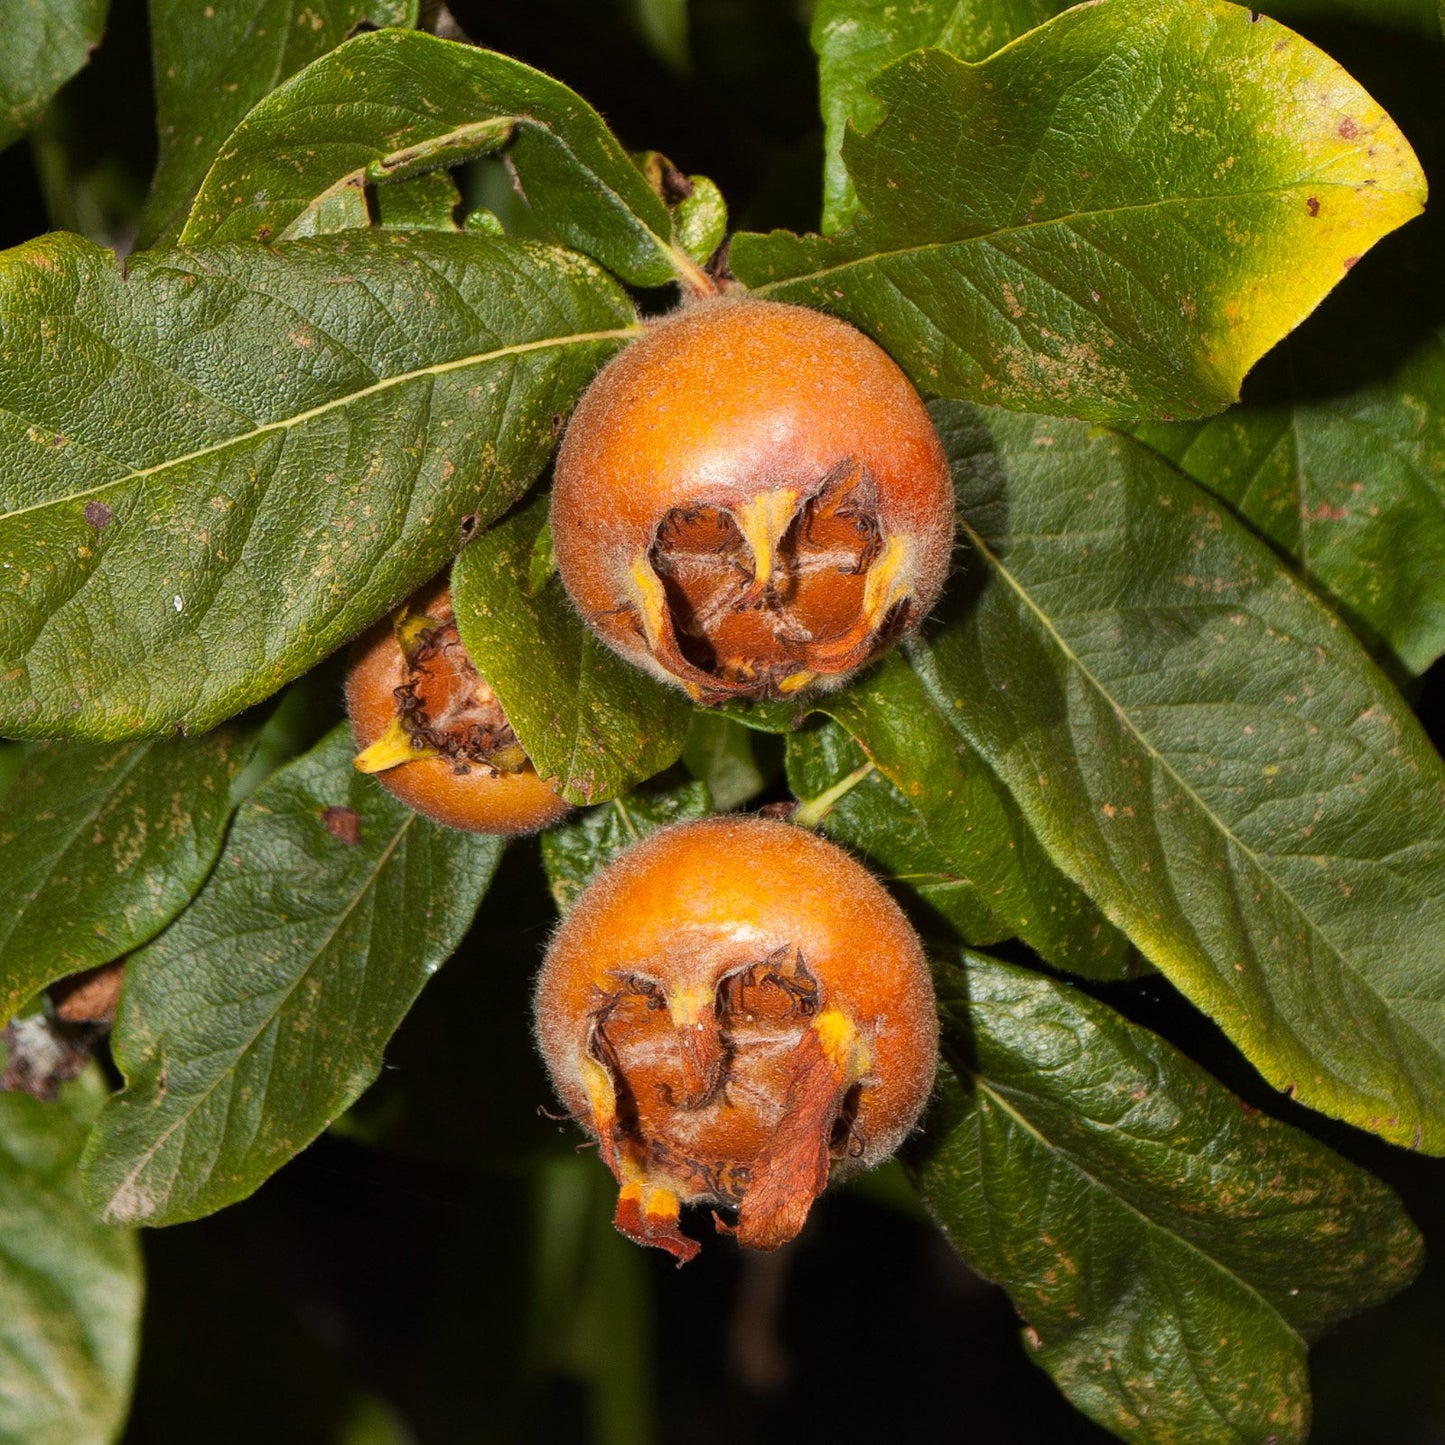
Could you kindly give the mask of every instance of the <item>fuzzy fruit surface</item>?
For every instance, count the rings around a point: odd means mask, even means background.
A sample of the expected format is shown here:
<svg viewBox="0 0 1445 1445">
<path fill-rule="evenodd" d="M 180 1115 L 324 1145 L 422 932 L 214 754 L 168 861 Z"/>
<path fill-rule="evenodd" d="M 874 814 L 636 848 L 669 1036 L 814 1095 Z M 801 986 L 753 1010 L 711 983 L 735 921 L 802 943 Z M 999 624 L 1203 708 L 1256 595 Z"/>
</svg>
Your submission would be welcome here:
<svg viewBox="0 0 1445 1445">
<path fill-rule="evenodd" d="M 414 596 L 398 613 L 363 637 L 355 647 L 346 685 L 348 711 L 359 749 L 357 769 L 374 773 L 378 781 L 408 806 L 442 824 L 467 831 L 513 835 L 532 833 L 561 817 L 569 808 L 548 779 L 540 778 L 527 759 L 492 689 L 477 673 L 457 634 L 448 586 L 437 582 Z"/>
<path fill-rule="evenodd" d="M 911 1130 L 930 1092 L 937 1058 L 937 1020 L 930 977 L 917 936 L 884 888 L 842 849 L 798 827 L 758 818 L 726 817 L 663 828 L 618 857 L 581 895 L 551 941 L 536 992 L 536 1028 L 541 1049 L 563 1105 L 594 1138 L 621 1187 L 615 1222 L 622 1233 L 688 1261 L 700 1247 L 679 1229 L 681 1204 L 703 1204 L 735 1215 L 736 1223 L 716 1222 L 745 1246 L 772 1250 L 796 1235 L 830 1176 L 882 1162 Z"/>
<path fill-rule="evenodd" d="M 938 597 L 948 569 L 954 535 L 953 492 L 943 451 L 930 417 L 906 376 L 876 344 L 848 324 L 804 307 L 726 296 L 692 303 L 654 325 L 608 364 L 585 393 L 568 425 L 556 467 L 551 513 L 553 542 L 561 578 L 586 621 L 606 644 L 655 676 L 683 687 L 698 702 L 775 697 L 838 684 L 921 621 Z"/>
</svg>

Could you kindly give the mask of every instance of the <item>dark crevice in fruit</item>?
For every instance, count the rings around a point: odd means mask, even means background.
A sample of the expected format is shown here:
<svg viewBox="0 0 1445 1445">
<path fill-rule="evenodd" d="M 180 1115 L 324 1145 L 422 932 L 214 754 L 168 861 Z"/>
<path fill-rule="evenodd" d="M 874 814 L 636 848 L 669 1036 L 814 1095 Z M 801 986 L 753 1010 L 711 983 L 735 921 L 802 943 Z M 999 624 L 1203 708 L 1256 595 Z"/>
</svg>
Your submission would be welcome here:
<svg viewBox="0 0 1445 1445">
<path fill-rule="evenodd" d="M 704 702 L 736 694 L 776 697 L 789 692 L 788 680 L 802 673 L 843 673 L 857 667 L 876 647 L 882 628 L 865 614 L 868 573 L 885 549 L 874 479 L 866 467 L 846 458 L 803 496 L 771 542 L 771 557 L 760 561 L 738 516 L 724 506 L 676 507 L 663 516 L 646 559 L 663 588 L 668 634 L 659 639 L 663 662 L 702 690 Z M 909 618 L 895 605 L 884 624 L 901 630 Z M 785 496 L 789 489 L 780 487 L 771 496 Z"/>
<path fill-rule="evenodd" d="M 481 679 L 463 646 L 454 622 L 441 622 L 424 628 L 404 650 L 408 679 L 394 689 L 400 724 L 418 750 L 430 748 L 449 760 L 459 773 L 481 766 L 493 772 L 517 772 L 525 765 L 526 758 L 493 690 Z"/>
<path fill-rule="evenodd" d="M 760 1179 L 794 1211 L 805 1208 L 826 1182 L 828 1159 L 859 1156 L 861 1145 L 855 1122 L 862 1093 L 861 1085 L 840 1086 L 835 1064 L 822 1055 L 812 1023 L 827 1004 L 820 985 L 798 948 L 784 945 L 758 961 L 735 968 L 722 977 L 711 1000 L 696 1000 L 681 1022 L 658 984 L 641 972 L 620 977 L 615 992 L 597 994 L 587 1054 L 608 1073 L 616 1101 L 608 1145 L 618 1179 L 660 1176 L 686 1184 L 687 1196 L 739 1214 L 736 1225 L 719 1218 L 719 1229 L 746 1235 L 745 1242 L 773 1237 L 746 1208 L 748 1192 Z M 765 1210 L 769 1219 L 782 1207 L 774 1199 Z"/>
</svg>

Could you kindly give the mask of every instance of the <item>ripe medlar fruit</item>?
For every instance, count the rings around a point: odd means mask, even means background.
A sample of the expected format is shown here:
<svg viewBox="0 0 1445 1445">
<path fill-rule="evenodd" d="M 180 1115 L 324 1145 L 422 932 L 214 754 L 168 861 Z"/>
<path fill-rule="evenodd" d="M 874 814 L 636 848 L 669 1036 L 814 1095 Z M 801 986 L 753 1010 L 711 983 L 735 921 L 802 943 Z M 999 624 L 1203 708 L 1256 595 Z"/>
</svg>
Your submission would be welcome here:
<svg viewBox="0 0 1445 1445">
<path fill-rule="evenodd" d="M 467 831 L 513 835 L 534 833 L 569 810 L 550 780 L 540 778 L 521 747 L 492 689 L 478 674 L 460 640 L 454 619 L 449 588 L 440 582 L 416 594 L 392 619 L 379 625 L 357 643 L 346 683 L 347 707 L 360 751 L 354 766 L 372 774 L 406 805 L 442 824 Z"/>
<path fill-rule="evenodd" d="M 848 324 L 804 307 L 726 296 L 690 304 L 659 322 L 611 361 L 586 391 L 567 427 L 556 468 L 551 515 L 556 560 L 565 585 L 589 626 L 618 653 L 702 703 L 789 695 L 811 686 L 835 686 L 926 616 L 946 578 L 954 532 L 953 493 L 945 457 L 928 413 L 903 372 L 878 346 Z"/>
<path fill-rule="evenodd" d="M 700 1247 L 679 1231 L 680 1204 L 700 1203 L 736 1213 L 736 1224 L 715 1222 L 749 1248 L 774 1249 L 797 1234 L 830 1176 L 883 1161 L 911 1129 L 929 1094 L 937 1058 L 937 1021 L 929 973 L 917 937 L 885 889 L 840 848 L 793 825 L 756 818 L 727 817 L 677 825 L 654 833 L 618 857 L 583 892 L 551 941 L 535 994 L 539 1044 L 564 1107 L 592 1135 L 622 1188 L 614 1222 L 625 1235 L 688 1261 Z"/>
</svg>

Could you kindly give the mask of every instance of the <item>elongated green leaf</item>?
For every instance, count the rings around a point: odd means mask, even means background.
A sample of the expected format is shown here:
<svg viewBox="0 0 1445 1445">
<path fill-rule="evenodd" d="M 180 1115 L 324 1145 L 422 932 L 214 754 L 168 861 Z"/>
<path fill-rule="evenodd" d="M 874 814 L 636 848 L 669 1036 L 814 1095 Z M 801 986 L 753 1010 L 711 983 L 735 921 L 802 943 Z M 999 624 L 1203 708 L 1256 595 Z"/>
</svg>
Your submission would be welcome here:
<svg viewBox="0 0 1445 1445">
<path fill-rule="evenodd" d="M 661 827 L 708 816 L 715 811 L 706 786 L 698 781 L 677 786 L 640 788 L 549 829 L 542 837 L 542 856 L 557 909 L 564 914 L 595 875 L 619 853 Z"/>
<path fill-rule="evenodd" d="M 919 48 L 937 48 L 965 61 L 980 62 L 1012 40 L 1067 8 L 1070 0 L 912 0 L 904 6 L 893 0 L 820 0 L 813 11 L 812 44 L 818 56 L 821 106 L 825 124 L 824 234 L 841 230 L 857 214 L 858 200 L 840 151 L 847 126 L 865 134 L 884 117 L 886 107 L 868 88 L 873 77 L 888 64 Z"/>
<path fill-rule="evenodd" d="M 910 658 L 943 716 L 994 765 L 1054 858 L 1187 996 L 1213 1017 L 1269 1081 L 1315 1107 L 1407 1145 L 1445 1152 L 1445 998 L 1440 969 L 1445 923 L 1445 769 L 1406 707 L 1336 619 L 1217 502 L 1137 443 L 1076 424 L 979 412 L 947 402 L 934 410 L 951 456 L 979 596 Z"/>
<path fill-rule="evenodd" d="M 380 1070 L 384 1046 L 425 982 L 461 939 L 489 882 L 503 844 L 498 839 L 443 829 L 411 812 L 351 766 L 355 745 L 343 724 L 306 755 L 274 774 L 241 808 L 218 867 L 195 902 L 160 938 L 130 959 L 113 1049 L 128 1084 L 101 1115 L 83 1162 L 87 1197 L 107 1220 L 165 1224 L 198 1217 L 248 1195 L 354 1101 Z"/>
<path fill-rule="evenodd" d="M 1374 241 L 1420 212 L 1425 181 L 1405 139 L 1376 103 L 1326 55 L 1272 21 L 1220 0 L 1112 0 L 1070 10 L 977 65 L 934 51 L 917 52 L 885 70 L 871 85 L 889 112 L 873 133 L 845 139 L 843 152 L 864 213 L 848 232 L 832 237 L 738 236 L 729 252 L 734 272 L 760 295 L 818 305 L 852 320 L 883 343 L 924 390 L 1027 409 L 1099 418 L 1208 415 L 1233 400 L 1251 364 L 1309 313 Z"/>
<path fill-rule="evenodd" d="M 188 243 L 310 235 L 326 223 L 326 209 L 347 191 L 445 166 L 507 146 L 533 211 L 558 239 L 594 257 L 633 285 L 662 285 L 696 273 L 696 266 L 674 242 L 668 210 L 595 111 L 565 86 L 507 56 L 413 32 L 387 30 L 359 36 L 320 59 L 259 103 L 227 141 L 200 191 L 180 239 Z"/>
<path fill-rule="evenodd" d="M 912 835 L 908 848 L 919 850 L 915 864 L 931 855 L 955 904 L 962 903 L 962 890 L 972 895 L 965 913 L 956 916 L 960 926 L 977 927 L 971 916 L 982 903 L 996 918 L 994 929 L 963 941 L 981 943 L 1017 935 L 1059 968 L 1094 977 L 1117 977 L 1136 968 L 1122 935 L 1047 855 L 1002 784 L 976 750 L 962 743 L 937 703 L 901 657 L 894 654 L 857 687 L 818 699 L 816 706 L 845 726 L 893 788 L 894 823 L 881 827 L 858 817 L 855 829 L 846 811 L 832 826 L 849 829 L 850 841 L 889 860 L 904 837 Z M 946 916 L 954 916 L 938 895 L 935 899 Z"/>
<path fill-rule="evenodd" d="M 106 1445 L 117 1437 L 126 1415 L 138 1350 L 143 1281 L 139 1242 L 131 1232 L 97 1223 L 82 1204 L 75 1166 L 87 1133 L 105 1098 L 106 1086 L 94 1067 L 64 1090 L 56 1104 L 43 1104 L 23 1094 L 0 1093 L 0 1445 Z"/>
<path fill-rule="evenodd" d="M 476 539 L 458 558 L 452 573 L 453 600 L 461 638 L 480 673 L 492 685 L 519 740 L 540 773 L 559 779 L 564 796 L 575 803 L 594 803 L 615 796 L 665 768 L 681 754 L 692 708 L 683 695 L 646 677 L 610 652 L 584 626 L 551 565 L 547 496 L 539 496 Z"/>
<path fill-rule="evenodd" d="M 417 0 L 261 0 L 257 3 L 198 5 L 192 0 L 150 0 L 149 10 L 160 154 L 142 225 L 141 245 L 171 242 L 179 235 L 192 199 L 227 136 L 261 98 L 308 63 L 339 45 L 358 25 L 409 26 L 416 22 Z"/>
<path fill-rule="evenodd" d="M 828 835 L 865 859 L 871 871 L 885 878 L 933 927 L 929 932 L 959 943 L 982 945 L 1012 937 L 1014 932 L 991 907 L 991 899 L 969 877 L 959 877 L 924 832 L 907 800 L 871 760 L 846 729 L 831 720 L 819 719 L 814 725 L 790 735 L 787 740 L 788 783 L 801 802 L 799 817 L 810 824 L 820 820 Z"/>
<path fill-rule="evenodd" d="M 681 761 L 694 778 L 706 784 L 718 811 L 731 811 L 756 797 L 781 770 L 781 763 L 761 754 L 762 735 L 721 714 L 699 710 L 692 715 Z"/>
<path fill-rule="evenodd" d="M 940 973 L 944 1065 L 937 1100 L 913 1160 L 925 1203 L 972 1266 L 1009 1289 L 1029 1325 L 1025 1339 L 1074 1405 L 1127 1441 L 1235 1445 L 1242 1441 L 1303 1442 L 1310 1418 L 1305 1342 L 1336 1321 L 1382 1300 L 1409 1282 L 1420 1262 L 1420 1240 L 1387 1186 L 1294 1129 L 1251 1111 L 1168 1044 L 1063 984 L 976 955 Z"/>
<path fill-rule="evenodd" d="M 1445 650 L 1445 335 L 1444 331 L 1416 350 L 1394 378 L 1327 401 L 1251 405 L 1204 423 L 1148 426 L 1141 438 L 1229 502 L 1296 561 L 1301 571 L 1344 611 L 1367 642 L 1375 644 L 1406 673 L 1420 673 Z"/>
<path fill-rule="evenodd" d="M 9 145 L 36 122 L 55 92 L 85 64 L 101 37 L 110 0 L 21 0 L 6 6 L 4 43 L 0 45 L 0 150 Z"/>
<path fill-rule="evenodd" d="M 219 852 L 231 809 L 231 785 L 254 745 L 254 731 L 225 728 L 197 739 L 166 739 L 112 746 L 40 745 L 31 751 L 16 782 L 0 802 L 0 1025 L 40 989 L 60 977 L 116 959 L 151 938 L 182 909 L 200 887 Z"/>
<path fill-rule="evenodd" d="M 553 445 L 552 417 L 566 410 L 602 360 L 629 334 L 630 303 L 593 265 L 574 253 L 490 236 L 360 232 L 266 249 L 239 245 L 134 257 L 124 278 L 111 254 L 71 236 L 52 235 L 0 256 L 0 733 L 110 738 L 213 725 L 310 667 L 436 571 L 458 546 L 463 518 L 482 524 L 508 507 L 541 467 Z"/>
</svg>

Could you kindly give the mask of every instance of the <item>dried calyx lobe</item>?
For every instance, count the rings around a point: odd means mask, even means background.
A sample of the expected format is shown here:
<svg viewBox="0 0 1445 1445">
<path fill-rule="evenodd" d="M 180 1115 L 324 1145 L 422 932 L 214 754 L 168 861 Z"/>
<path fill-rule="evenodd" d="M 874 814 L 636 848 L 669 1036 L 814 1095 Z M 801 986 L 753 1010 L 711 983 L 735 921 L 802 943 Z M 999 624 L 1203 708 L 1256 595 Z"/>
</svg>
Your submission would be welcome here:
<svg viewBox="0 0 1445 1445">
<path fill-rule="evenodd" d="M 665 515 L 647 556 L 651 569 L 661 582 L 666 604 L 657 617 L 656 655 L 673 674 L 692 683 L 702 701 L 718 701 L 739 691 L 752 696 L 782 696 L 822 676 L 850 673 L 915 622 L 913 599 L 869 586 L 869 577 L 885 549 L 874 478 L 864 465 L 848 457 L 809 491 L 791 487 L 771 491 L 744 509 L 707 506 L 675 507 Z"/>
<path fill-rule="evenodd" d="M 406 654 L 410 676 L 395 691 L 401 723 L 418 747 L 431 748 L 461 765 L 482 764 L 503 771 L 516 771 L 526 759 L 492 689 L 481 679 L 462 645 L 454 621 L 427 627 Z"/>
<path fill-rule="evenodd" d="M 406 680 L 393 690 L 397 706 L 396 726 L 414 753 L 427 756 L 439 755 L 449 760 L 460 774 L 479 766 L 494 773 L 520 771 L 528 760 L 491 687 L 478 674 L 462 644 L 454 621 L 404 615 L 396 624 L 396 637 L 406 663 Z"/>
<path fill-rule="evenodd" d="M 798 949 L 786 945 L 755 961 L 737 961 L 735 945 L 711 962 L 716 984 L 668 992 L 642 972 L 620 980 L 615 993 L 597 992 L 587 1054 L 606 1075 L 610 1094 L 595 1118 L 603 1156 L 623 1186 L 615 1222 L 636 1241 L 665 1248 L 683 1262 L 695 1256 L 699 1246 L 678 1229 L 678 1199 L 736 1211 L 735 1226 L 715 1215 L 718 1226 L 751 1248 L 774 1249 L 800 1231 L 814 1199 L 827 1187 L 831 1162 L 862 1155 L 867 1148 L 856 1123 L 860 1081 L 872 1066 L 868 1047 L 850 1019 L 836 1007 Z"/>
</svg>

